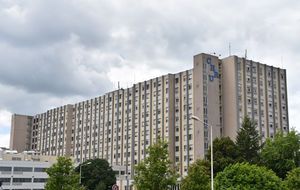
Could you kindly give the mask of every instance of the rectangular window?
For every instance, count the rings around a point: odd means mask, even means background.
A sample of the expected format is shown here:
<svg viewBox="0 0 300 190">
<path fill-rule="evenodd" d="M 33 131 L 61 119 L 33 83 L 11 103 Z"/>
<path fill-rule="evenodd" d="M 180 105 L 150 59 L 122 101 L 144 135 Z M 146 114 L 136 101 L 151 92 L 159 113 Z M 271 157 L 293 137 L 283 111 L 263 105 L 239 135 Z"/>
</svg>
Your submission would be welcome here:
<svg viewBox="0 0 300 190">
<path fill-rule="evenodd" d="M 10 178 L 2 178 L 1 176 L 0 180 L 2 183 L 2 185 L 10 185 Z"/>
<path fill-rule="evenodd" d="M 32 172 L 32 167 L 14 167 L 14 171 L 23 172 Z"/>
<path fill-rule="evenodd" d="M 32 179 L 30 178 L 13 178 L 13 182 L 20 183 L 31 183 Z"/>
<path fill-rule="evenodd" d="M 34 172 L 46 172 L 46 168 L 34 168 Z"/>
<path fill-rule="evenodd" d="M 9 172 L 13 169 L 10 167 L 0 167 L 0 171 L 7 171 L 5 172 L 9 171 Z"/>
<path fill-rule="evenodd" d="M 34 178 L 34 183 L 44 183 L 48 180 L 46 178 Z"/>
<path fill-rule="evenodd" d="M 0 178 L 0 180 L 3 184 L 4 186 L 5 184 L 6 182 L 8 186 L 10 182 L 10 178 Z"/>
</svg>

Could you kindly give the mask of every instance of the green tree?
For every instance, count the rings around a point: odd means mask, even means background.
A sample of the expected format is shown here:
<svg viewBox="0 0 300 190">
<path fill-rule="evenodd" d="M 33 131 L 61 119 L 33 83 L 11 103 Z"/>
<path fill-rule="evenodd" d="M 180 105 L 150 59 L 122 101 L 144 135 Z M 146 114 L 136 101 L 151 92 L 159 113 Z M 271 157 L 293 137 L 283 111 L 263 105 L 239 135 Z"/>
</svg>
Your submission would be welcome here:
<svg viewBox="0 0 300 190">
<path fill-rule="evenodd" d="M 284 183 L 287 188 L 287 189 L 292 190 L 299 190 L 300 188 L 300 167 L 296 167 L 298 168 L 294 168 L 293 170 L 289 171 L 285 180 Z"/>
<path fill-rule="evenodd" d="M 250 190 L 254 189 L 261 190 L 283 190 L 284 188 L 283 184 L 280 178 L 276 176 L 274 172 L 264 167 L 260 167 L 256 165 L 252 165 L 248 163 L 236 163 L 238 164 L 231 165 L 224 169 L 224 171 L 218 173 L 215 179 L 215 189 L 218 190 L 229 189 L 233 190 L 237 189 L 242 190 Z"/>
<path fill-rule="evenodd" d="M 136 173 L 134 179 L 134 183 L 138 190 L 166 190 L 170 185 L 175 185 L 178 176 L 172 168 L 171 163 L 169 159 L 168 152 L 168 144 L 162 140 L 158 140 L 158 142 L 147 149 L 148 157 L 147 157 L 135 167 Z"/>
<path fill-rule="evenodd" d="M 250 163 L 258 163 L 259 159 L 260 143 L 259 144 L 260 138 L 260 137 L 257 130 L 256 129 L 256 123 L 253 121 L 247 116 L 243 120 L 241 128 L 238 131 L 236 139 L 236 143 L 238 154 L 241 162 L 242 161 L 246 161 Z"/>
<path fill-rule="evenodd" d="M 49 177 L 46 184 L 45 189 L 46 190 L 83 190 L 84 188 L 80 186 L 79 181 L 79 175 L 75 172 L 72 160 L 70 158 L 62 157 L 58 157 L 57 161 L 58 162 L 54 164 L 49 168 L 46 171 Z"/>
<path fill-rule="evenodd" d="M 91 159 L 84 162 L 75 169 L 79 174 L 80 170 L 80 166 L 81 166 L 81 174 L 82 178 L 81 179 L 82 184 L 89 190 L 96 190 L 94 189 L 100 190 L 104 190 L 108 189 L 109 186 L 111 186 L 116 183 L 116 180 L 115 173 L 112 169 L 107 161 L 108 160 L 96 158 L 98 159 Z"/>
<path fill-rule="evenodd" d="M 237 150 L 237 148 L 234 142 L 228 137 L 222 137 L 220 138 L 216 138 L 213 142 L 213 151 L 214 169 L 214 173 L 216 174 L 221 171 L 226 167 L 237 162 L 238 155 Z M 209 150 L 208 149 L 206 157 L 210 162 L 210 147 Z"/>
<path fill-rule="evenodd" d="M 210 188 L 210 164 L 208 161 L 202 160 L 198 160 L 190 166 L 188 171 L 188 175 L 184 178 L 181 184 L 181 190 L 209 190 Z"/>
<path fill-rule="evenodd" d="M 295 132 L 297 131 L 291 131 L 290 133 L 286 134 L 286 135 L 282 133 L 277 133 L 274 138 L 275 139 L 267 139 L 266 142 L 263 147 L 261 153 L 261 160 L 262 164 L 271 169 L 280 177 L 282 178 L 282 179 L 286 177 L 287 172 L 291 170 L 296 167 L 300 167 L 300 135 Z"/>
<path fill-rule="evenodd" d="M 107 185 L 102 182 L 99 182 L 96 187 L 95 190 L 106 190 L 109 188 L 106 186 Z"/>
</svg>

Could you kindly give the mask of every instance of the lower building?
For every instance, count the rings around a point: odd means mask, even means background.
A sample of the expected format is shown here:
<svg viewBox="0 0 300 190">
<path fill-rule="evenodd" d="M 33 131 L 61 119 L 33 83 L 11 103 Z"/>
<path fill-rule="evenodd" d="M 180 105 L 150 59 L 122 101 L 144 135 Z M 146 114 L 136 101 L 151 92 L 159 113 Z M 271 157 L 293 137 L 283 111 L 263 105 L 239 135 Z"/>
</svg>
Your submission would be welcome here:
<svg viewBox="0 0 300 190">
<path fill-rule="evenodd" d="M 46 156 L 38 155 L 32 151 L 20 153 L 17 153 L 17 151 L 13 151 L 5 150 L 7 151 L 0 150 L 1 154 L 0 155 L 0 182 L 2 182 L 2 189 L 5 190 L 44 190 L 45 186 L 48 176 L 45 170 L 51 166 L 56 160 L 56 156 Z"/>
</svg>

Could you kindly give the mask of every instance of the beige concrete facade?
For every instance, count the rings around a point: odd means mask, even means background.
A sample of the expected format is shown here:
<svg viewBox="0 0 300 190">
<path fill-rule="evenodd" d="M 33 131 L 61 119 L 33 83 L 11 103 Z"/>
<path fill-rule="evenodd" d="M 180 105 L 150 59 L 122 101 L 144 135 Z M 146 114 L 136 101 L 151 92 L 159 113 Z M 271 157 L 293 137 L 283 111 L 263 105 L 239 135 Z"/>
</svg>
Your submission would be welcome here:
<svg viewBox="0 0 300 190">
<path fill-rule="evenodd" d="M 63 156 L 71 156 L 71 151 L 72 129 L 73 105 L 66 105 L 53 109 L 49 110 L 44 113 L 35 115 L 32 120 L 31 137 L 31 145 L 30 143 L 31 150 L 35 150 L 39 151 L 42 155 Z"/>
<path fill-rule="evenodd" d="M 169 74 L 138 83 L 127 89 L 120 89 L 89 100 L 84 101 L 71 105 L 62 106 L 34 116 L 31 132 L 31 149 L 39 151 L 44 155 L 67 155 L 72 156 L 79 162 L 98 157 L 107 159 L 112 166 L 125 166 L 127 174 L 132 177 L 134 173 L 134 166 L 147 156 L 146 149 L 160 137 L 169 142 L 169 154 L 174 166 L 179 174 L 185 175 L 190 164 L 199 158 L 203 158 L 210 144 L 210 134 L 209 125 L 213 130 L 213 138 L 223 136 L 229 136 L 234 139 L 237 131 L 241 124 L 243 117 L 247 114 L 258 123 L 258 129 L 263 138 L 273 137 L 277 130 L 289 131 L 286 83 L 286 70 L 276 68 L 234 56 L 222 59 L 212 55 L 204 54 L 195 55 L 193 68 L 176 74 Z M 192 118 L 194 115 L 199 121 Z"/>
<path fill-rule="evenodd" d="M 31 116 L 15 114 L 12 115 L 11 125 L 10 144 L 10 149 L 15 150 L 16 150 L 19 152 L 26 150 L 30 150 L 31 135 L 32 119 L 33 117 Z"/>
<path fill-rule="evenodd" d="M 229 136 L 234 139 L 236 135 L 237 130 L 241 124 L 244 117 L 247 115 L 257 123 L 257 128 L 263 140 L 268 137 L 274 138 L 276 131 L 288 132 L 289 128 L 288 117 L 287 85 L 286 82 L 286 70 L 284 69 L 277 68 L 235 56 L 231 56 L 222 60 L 223 64 L 223 83 L 222 81 L 223 89 L 224 125 L 224 136 Z"/>
<path fill-rule="evenodd" d="M 194 153 L 196 158 L 203 158 L 207 151 L 210 143 L 210 131 L 209 127 L 212 126 L 213 130 L 213 138 L 220 136 L 223 127 L 221 121 L 222 123 L 222 112 L 221 89 L 221 63 L 218 57 L 213 56 L 205 54 L 201 54 L 194 56 L 194 64 L 193 73 L 194 77 L 193 84 L 193 97 L 194 101 L 193 103 L 194 107 L 192 115 L 200 119 L 200 121 L 193 120 L 194 147 L 193 146 Z"/>
<path fill-rule="evenodd" d="M 238 100 L 237 85 L 237 73 L 236 64 L 232 64 L 234 63 L 234 57 L 230 57 L 223 59 L 222 82 L 223 96 L 223 110 L 224 108 L 223 117 L 223 123 L 225 127 L 223 132 L 224 136 L 229 136 L 233 139 L 235 138 L 237 131 L 240 126 L 240 125 L 237 118 L 238 116 L 238 108 L 237 104 Z"/>
</svg>

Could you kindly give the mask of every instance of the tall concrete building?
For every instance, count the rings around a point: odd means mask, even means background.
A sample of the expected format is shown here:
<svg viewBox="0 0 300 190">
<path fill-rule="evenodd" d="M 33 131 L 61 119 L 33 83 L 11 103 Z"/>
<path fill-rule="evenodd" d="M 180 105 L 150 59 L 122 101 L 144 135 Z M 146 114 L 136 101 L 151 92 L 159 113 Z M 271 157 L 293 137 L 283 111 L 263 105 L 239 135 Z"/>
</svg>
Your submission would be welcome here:
<svg viewBox="0 0 300 190">
<path fill-rule="evenodd" d="M 31 142 L 31 136 L 32 120 L 33 116 L 21 115 L 17 114 L 13 114 L 12 116 L 11 125 L 10 144 L 10 148 L 19 152 L 32 149 L 31 148 L 30 146 Z"/>
<path fill-rule="evenodd" d="M 132 176 L 134 172 L 134 166 L 147 156 L 146 149 L 160 137 L 169 142 L 169 156 L 180 175 L 185 175 L 190 164 L 197 159 L 203 157 L 208 149 L 210 140 L 209 125 L 213 126 L 213 138 L 223 136 L 229 136 L 234 139 L 244 116 L 247 115 L 257 122 L 257 129 L 263 138 L 272 137 L 279 129 L 285 132 L 289 131 L 286 77 L 286 70 L 266 65 L 234 56 L 221 59 L 213 55 L 201 54 L 194 56 L 194 68 L 175 74 L 168 74 L 135 84 L 131 87 L 110 92 L 98 97 L 71 105 L 62 106 L 33 116 L 30 132 L 30 149 L 37 151 L 44 155 L 71 155 L 79 162 L 98 157 L 107 159 L 112 166 L 125 166 L 127 174 Z M 10 133 L 14 136 L 22 135 L 13 129 Z M 193 120 L 196 116 L 200 120 Z M 12 119 L 17 120 L 17 116 Z"/>
</svg>

